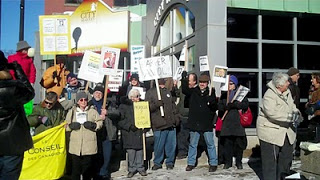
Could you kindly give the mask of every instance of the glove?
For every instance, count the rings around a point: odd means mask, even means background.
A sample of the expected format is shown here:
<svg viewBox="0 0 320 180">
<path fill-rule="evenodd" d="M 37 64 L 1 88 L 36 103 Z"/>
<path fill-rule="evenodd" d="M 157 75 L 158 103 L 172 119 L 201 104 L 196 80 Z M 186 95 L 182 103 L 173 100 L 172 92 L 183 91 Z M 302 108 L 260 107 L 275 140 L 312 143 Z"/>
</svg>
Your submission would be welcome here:
<svg viewBox="0 0 320 180">
<path fill-rule="evenodd" d="M 129 129 L 130 130 L 134 132 L 135 132 L 139 129 L 136 127 L 135 126 L 135 125 L 131 125 Z"/>
<path fill-rule="evenodd" d="M 164 105 L 162 104 L 164 104 L 162 100 L 158 100 L 156 103 L 156 105 L 159 107 Z"/>
<path fill-rule="evenodd" d="M 85 128 L 91 130 L 91 131 L 95 131 L 96 129 L 96 123 L 95 122 L 87 121 L 85 122 L 83 123 L 85 124 L 83 124 Z"/>
<path fill-rule="evenodd" d="M 315 111 L 314 105 L 310 104 L 309 104 L 306 109 L 305 112 L 307 115 L 313 115 Z"/>
<path fill-rule="evenodd" d="M 78 122 L 73 122 L 69 124 L 69 128 L 72 130 L 79 130 L 81 126 L 82 125 Z"/>
<path fill-rule="evenodd" d="M 301 116 L 299 112 L 293 112 L 292 117 L 293 115 L 293 125 L 296 129 L 297 128 L 303 119 L 302 117 L 301 119 Z"/>
<path fill-rule="evenodd" d="M 54 71 L 52 75 L 52 77 L 54 80 L 57 76 L 57 71 Z"/>
<path fill-rule="evenodd" d="M 188 77 L 187 76 L 187 72 L 185 71 L 183 71 L 181 77 L 182 75 L 182 79 L 187 79 Z"/>
<path fill-rule="evenodd" d="M 227 108 L 227 110 L 236 109 L 237 109 L 238 105 L 237 107 L 238 103 L 236 102 L 231 102 L 233 103 L 228 103 Z"/>
</svg>

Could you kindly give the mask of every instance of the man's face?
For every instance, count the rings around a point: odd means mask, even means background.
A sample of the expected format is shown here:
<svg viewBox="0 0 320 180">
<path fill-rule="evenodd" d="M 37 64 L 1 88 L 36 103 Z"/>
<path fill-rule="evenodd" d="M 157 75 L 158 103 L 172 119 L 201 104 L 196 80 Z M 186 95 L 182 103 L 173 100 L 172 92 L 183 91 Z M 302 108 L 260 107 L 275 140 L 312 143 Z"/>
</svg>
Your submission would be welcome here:
<svg viewBox="0 0 320 180">
<path fill-rule="evenodd" d="M 291 76 L 290 76 L 292 80 L 294 83 L 298 82 L 299 78 L 300 78 L 300 74 L 298 73 L 296 74 L 295 74 Z"/>
<path fill-rule="evenodd" d="M 138 80 L 136 78 L 132 78 L 131 83 L 132 86 L 137 86 L 138 84 Z"/>
<path fill-rule="evenodd" d="M 104 94 L 100 91 L 95 91 L 93 94 L 93 96 L 96 101 L 100 101 L 102 99 L 103 95 Z"/>
<path fill-rule="evenodd" d="M 69 85 L 73 86 L 77 86 L 78 85 L 78 81 L 77 78 L 72 78 L 69 83 Z"/>
<path fill-rule="evenodd" d="M 46 99 L 44 100 L 45 106 L 46 108 L 50 110 L 51 109 L 52 109 L 55 104 L 57 100 L 50 100 Z"/>
<path fill-rule="evenodd" d="M 189 84 L 188 82 L 189 88 L 193 88 L 196 84 L 196 81 L 194 79 L 194 75 L 192 74 L 190 74 L 188 78 L 188 80 Z"/>
<path fill-rule="evenodd" d="M 203 90 L 207 88 L 208 86 L 208 82 L 204 81 L 200 81 L 199 84 L 200 91 L 201 90 Z"/>
</svg>

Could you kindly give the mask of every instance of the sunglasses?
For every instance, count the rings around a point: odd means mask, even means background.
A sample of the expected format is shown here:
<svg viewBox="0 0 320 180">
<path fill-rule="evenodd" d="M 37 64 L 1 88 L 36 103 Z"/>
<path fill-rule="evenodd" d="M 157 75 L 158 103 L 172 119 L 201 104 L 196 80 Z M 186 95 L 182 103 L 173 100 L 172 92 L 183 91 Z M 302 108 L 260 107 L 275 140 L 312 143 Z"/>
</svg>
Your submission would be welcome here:
<svg viewBox="0 0 320 180">
<path fill-rule="evenodd" d="M 83 98 L 79 99 L 80 102 L 87 101 L 87 99 Z"/>
<path fill-rule="evenodd" d="M 44 100 L 45 104 L 52 105 L 55 103 L 49 102 L 45 100 L 45 102 Z"/>
<path fill-rule="evenodd" d="M 229 85 L 234 85 L 234 83 L 230 82 Z"/>
</svg>

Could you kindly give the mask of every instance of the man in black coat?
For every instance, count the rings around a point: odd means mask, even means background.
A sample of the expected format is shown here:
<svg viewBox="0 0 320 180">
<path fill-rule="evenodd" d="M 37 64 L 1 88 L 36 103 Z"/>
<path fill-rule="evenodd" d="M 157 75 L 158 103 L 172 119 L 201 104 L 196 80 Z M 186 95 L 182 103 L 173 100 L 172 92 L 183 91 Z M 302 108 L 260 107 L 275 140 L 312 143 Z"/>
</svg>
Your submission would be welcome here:
<svg viewBox="0 0 320 180">
<path fill-rule="evenodd" d="M 206 141 L 209 159 L 209 172 L 214 172 L 217 168 L 217 161 L 216 148 L 214 143 L 213 124 L 213 120 L 217 106 L 215 91 L 213 88 L 210 96 L 209 92 L 208 83 L 210 79 L 208 75 L 202 74 L 199 78 L 199 86 L 189 87 L 188 82 L 186 78 L 182 79 L 182 91 L 189 99 L 189 112 L 188 121 L 187 125 L 190 130 L 190 142 L 188 154 L 188 159 L 187 164 L 186 171 L 191 171 L 195 167 L 197 152 L 197 148 L 201 133 Z"/>
<path fill-rule="evenodd" d="M 22 166 L 24 151 L 25 151 L 33 147 L 33 143 L 31 138 L 29 126 L 25 113 L 23 105 L 33 99 L 34 95 L 35 95 L 34 90 L 31 85 L 21 66 L 16 62 L 8 64 L 6 59 L 2 51 L 0 51 L 0 148 L 0 179 L 18 179 L 20 175 Z M 9 69 L 13 69 L 16 80 L 14 80 L 8 71 Z"/>
</svg>

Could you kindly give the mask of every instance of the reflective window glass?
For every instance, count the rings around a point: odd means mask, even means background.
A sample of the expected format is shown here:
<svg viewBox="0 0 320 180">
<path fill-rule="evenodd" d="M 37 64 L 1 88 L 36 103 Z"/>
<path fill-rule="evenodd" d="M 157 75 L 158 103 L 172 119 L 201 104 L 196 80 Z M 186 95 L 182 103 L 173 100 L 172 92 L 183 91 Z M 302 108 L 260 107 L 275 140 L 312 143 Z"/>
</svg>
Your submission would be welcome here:
<svg viewBox="0 0 320 180">
<path fill-rule="evenodd" d="M 262 19 L 262 37 L 263 39 L 276 40 L 292 40 L 293 38 L 293 32 L 292 17 L 272 16 L 263 16 Z"/>
<path fill-rule="evenodd" d="M 312 70 L 319 70 L 320 68 L 320 46 L 306 45 L 298 45 L 298 67 L 299 69 Z"/>
<path fill-rule="evenodd" d="M 257 22 L 257 15 L 253 15 L 235 14 L 228 14 L 227 23 L 227 37 L 240 38 L 247 38 L 256 39 L 258 34 L 257 27 L 258 27 Z"/>
<path fill-rule="evenodd" d="M 316 25 L 320 22 L 320 16 L 315 14 L 312 14 L 312 17 L 298 17 L 297 20 L 298 36 L 298 40 L 303 41 L 315 41 L 320 42 L 320 26 Z"/>
<path fill-rule="evenodd" d="M 288 69 L 293 66 L 293 45 L 281 44 L 263 44 L 262 47 L 262 67 L 265 68 Z"/>
<path fill-rule="evenodd" d="M 179 8 L 174 9 L 176 17 L 175 15 L 175 17 L 174 28 L 175 26 L 174 38 L 174 42 L 176 42 L 180 40 L 185 37 L 186 37 L 186 20 L 185 22 L 186 9 L 183 7 L 177 7 Z"/>
<path fill-rule="evenodd" d="M 257 43 L 251 43 L 233 42 L 228 42 L 227 45 L 227 66 L 233 68 L 257 68 L 258 66 Z"/>
</svg>

